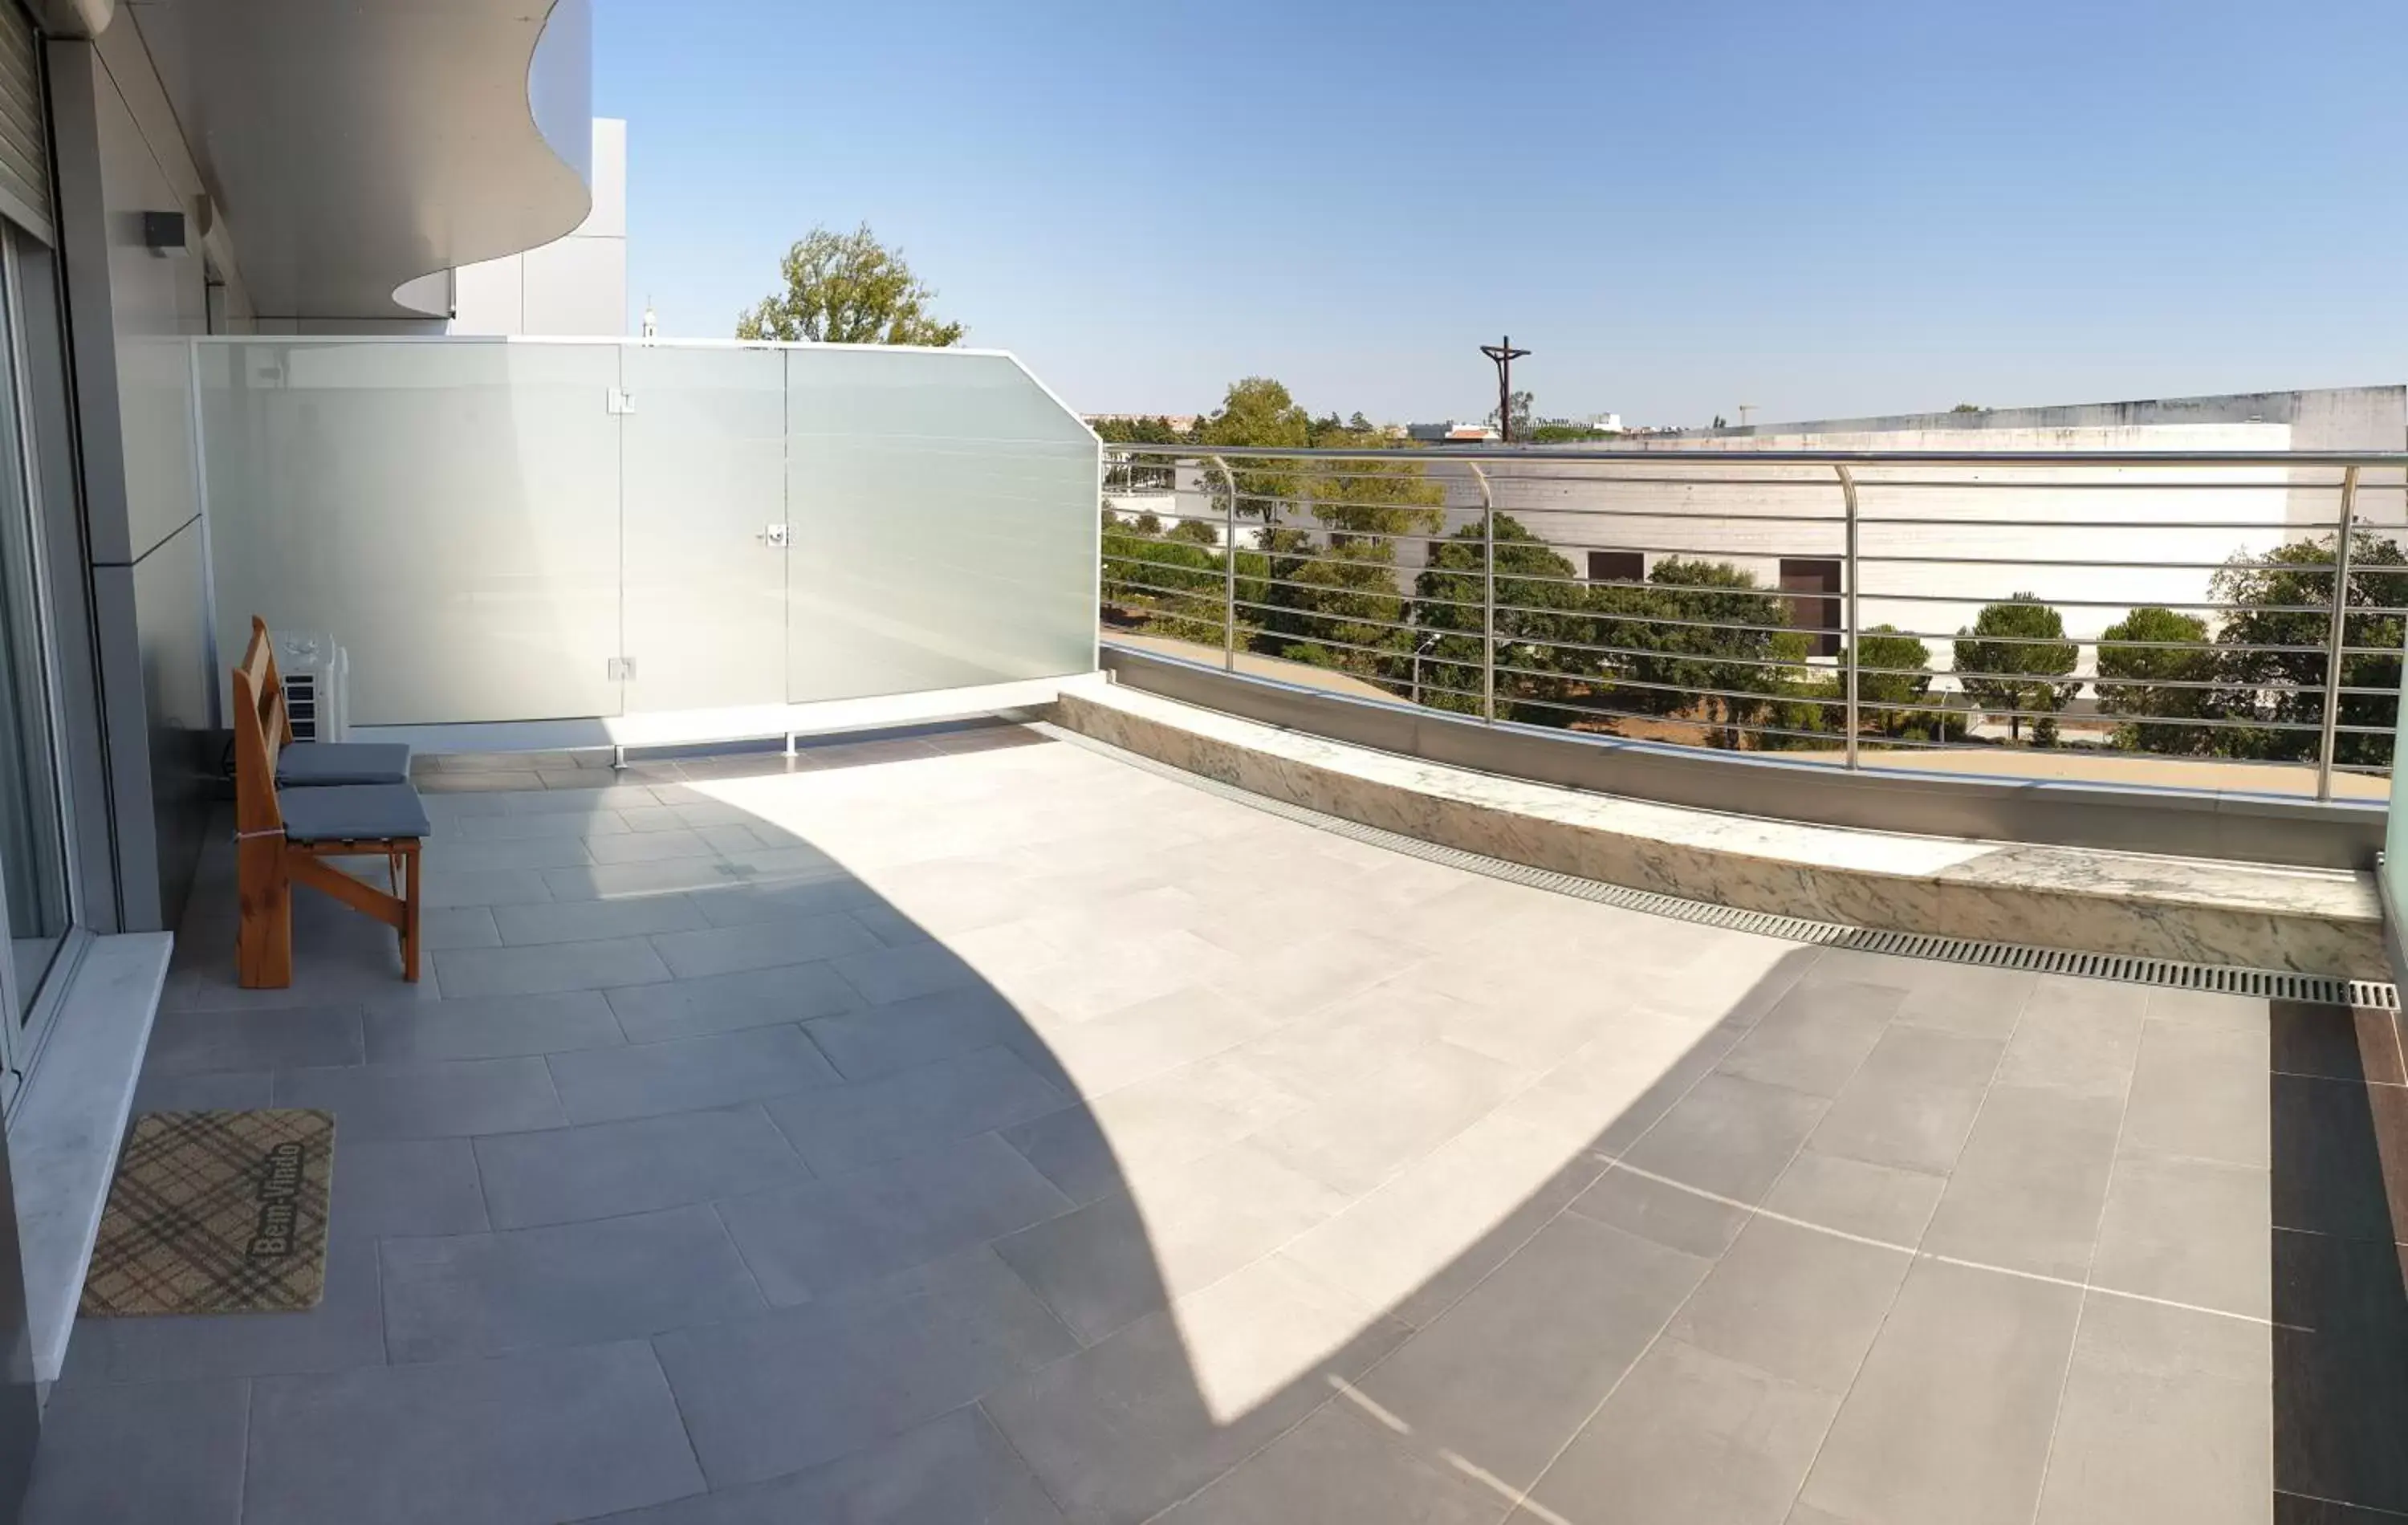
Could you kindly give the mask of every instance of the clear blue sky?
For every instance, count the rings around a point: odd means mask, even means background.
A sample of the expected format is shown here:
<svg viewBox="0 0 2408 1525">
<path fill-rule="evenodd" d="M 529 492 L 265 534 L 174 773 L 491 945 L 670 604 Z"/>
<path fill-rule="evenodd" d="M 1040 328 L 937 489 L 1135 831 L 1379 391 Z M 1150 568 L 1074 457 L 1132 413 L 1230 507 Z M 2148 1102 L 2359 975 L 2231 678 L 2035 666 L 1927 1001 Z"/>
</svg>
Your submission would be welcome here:
<svg viewBox="0 0 2408 1525">
<path fill-rule="evenodd" d="M 2403 0 L 2318 0 L 2286 7 L 2216 0 L 2032 0 L 2012 7 L 1909 0 L 1718 0 L 1471 6 L 1312 0 L 1099 5 L 983 0 L 597 0 L 595 111 L 629 119 L 630 298 L 652 297 L 666 334 L 725 337 L 738 310 L 772 288 L 781 250 L 815 223 L 871 225 L 903 249 L 975 344 L 1012 350 L 1081 410 L 1196 411 L 1242 374 L 1277 375 L 1310 407 L 1398 420 L 1484 415 L 1494 376 L 1474 347 L 1506 330 L 1537 352 L 1517 370 L 1546 414 L 1617 410 L 1632 422 L 1698 424 L 1750 401 L 1759 420 L 2408 381 L 2408 219 L 2399 68 L 2408 48 Z"/>
</svg>

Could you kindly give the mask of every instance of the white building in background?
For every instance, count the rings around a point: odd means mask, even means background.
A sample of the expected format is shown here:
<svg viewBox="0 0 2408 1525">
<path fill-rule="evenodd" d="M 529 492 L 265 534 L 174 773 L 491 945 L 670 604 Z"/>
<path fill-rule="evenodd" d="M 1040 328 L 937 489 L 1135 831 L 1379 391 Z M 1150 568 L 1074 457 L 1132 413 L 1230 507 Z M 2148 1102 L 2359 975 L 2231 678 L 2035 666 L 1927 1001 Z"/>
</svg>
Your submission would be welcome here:
<svg viewBox="0 0 2408 1525">
<path fill-rule="evenodd" d="M 566 236 L 534 249 L 460 267 L 453 272 L 452 314 L 446 331 L 453 335 L 619 336 L 627 332 L 626 218 L 625 214 L 626 124 L 624 120 L 596 118 L 592 121 L 593 209 L 583 223 Z"/>
</svg>

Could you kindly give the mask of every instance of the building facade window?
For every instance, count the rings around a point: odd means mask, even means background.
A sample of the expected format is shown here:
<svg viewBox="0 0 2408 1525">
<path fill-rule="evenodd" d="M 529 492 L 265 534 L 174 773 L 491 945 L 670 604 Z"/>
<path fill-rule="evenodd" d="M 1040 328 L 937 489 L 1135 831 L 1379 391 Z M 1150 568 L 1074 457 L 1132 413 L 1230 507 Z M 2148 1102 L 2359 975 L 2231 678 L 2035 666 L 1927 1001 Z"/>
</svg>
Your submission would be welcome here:
<svg viewBox="0 0 2408 1525">
<path fill-rule="evenodd" d="M 1836 559 L 1808 558 L 1783 558 L 1779 566 L 1780 587 L 1788 597 L 1790 625 L 1810 634 L 1810 655 L 1835 657 L 1842 642 L 1842 563 Z"/>
<path fill-rule="evenodd" d="M 1644 581 L 1646 573 L 1644 554 L 1638 552 L 1615 551 L 1589 551 L 1587 554 L 1587 579 L 1593 583 L 1637 583 Z"/>
</svg>

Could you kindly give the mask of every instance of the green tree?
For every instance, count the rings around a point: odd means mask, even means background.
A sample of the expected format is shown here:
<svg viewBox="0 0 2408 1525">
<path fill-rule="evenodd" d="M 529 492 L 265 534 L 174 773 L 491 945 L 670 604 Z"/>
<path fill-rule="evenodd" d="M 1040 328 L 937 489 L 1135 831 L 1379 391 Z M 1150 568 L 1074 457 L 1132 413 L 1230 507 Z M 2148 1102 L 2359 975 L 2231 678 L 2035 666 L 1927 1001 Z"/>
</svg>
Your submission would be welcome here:
<svg viewBox="0 0 2408 1525">
<path fill-rule="evenodd" d="M 1508 395 L 1508 413 L 1502 414 L 1497 410 L 1490 410 L 1486 422 L 1490 426 L 1498 428 L 1514 441 L 1526 441 L 1529 439 L 1533 424 L 1534 394 L 1526 390 L 1516 390 Z M 1506 427 L 1509 417 L 1511 427 Z"/>
<path fill-rule="evenodd" d="M 2120 748 L 2167 754 L 2195 754 L 2214 751 L 2214 727 L 2170 723 L 2216 715 L 2219 658 L 2203 619 L 2158 607 L 2143 606 L 2105 629 L 2098 648 L 2099 702 L 2102 713 L 2137 717 L 2116 727 L 2113 743 Z"/>
<path fill-rule="evenodd" d="M 1793 689 L 1799 675 L 1793 664 L 1803 660 L 1805 644 L 1787 630 L 1788 604 L 1781 596 L 1758 589 L 1754 573 L 1727 563 L 1671 556 L 1659 561 L 1651 571 L 1643 600 L 1600 597 L 1600 629 L 1616 637 L 1600 643 L 1629 646 L 1646 655 L 1625 659 L 1623 669 L 1640 687 L 1635 707 L 1668 714 L 1688 709 L 1720 728 L 1713 743 L 1735 751 L 1743 747 L 1746 727 L 1763 724 L 1776 699 Z M 1614 613 L 1641 614 L 1690 623 L 1666 624 L 1612 620 Z M 1627 594 L 1636 590 L 1602 589 L 1600 595 Z"/>
<path fill-rule="evenodd" d="M 2334 536 L 2284 544 L 2265 556 L 2235 556 L 2234 562 L 2269 562 L 2270 566 L 2233 565 L 2217 572 L 2211 584 L 2214 598 L 2231 606 L 2217 633 L 2221 712 L 2235 719 L 2257 719 L 2266 729 L 2222 729 L 2223 749 L 2241 755 L 2294 760 L 2315 757 L 2319 745 L 2333 583 Z M 2378 611 L 2408 605 L 2408 554 L 2390 538 L 2362 531 L 2353 535 L 2344 621 L 2344 645 L 2380 654 L 2344 655 L 2339 724 L 2376 727 L 2375 734 L 2337 733 L 2335 761 L 2380 767 L 2392 759 L 2391 729 L 2401 676 L 2402 617 Z M 2288 652 L 2250 649 L 2270 645 L 2311 648 Z"/>
<path fill-rule="evenodd" d="M 2015 593 L 2009 601 L 1984 606 L 1971 627 L 1961 628 L 1953 645 L 1953 663 L 1972 703 L 1985 711 L 2051 712 L 2035 728 L 2035 741 L 2042 745 L 2053 744 L 2057 737 L 2053 712 L 2063 709 L 2081 689 L 2082 680 L 2069 678 L 2079 659 L 2079 644 L 2065 639 L 2061 614 L 2028 593 Z M 2021 715 L 2009 713 L 2011 741 L 2020 741 Z"/>
<path fill-rule="evenodd" d="M 1928 647 L 1919 639 L 1899 633 L 1894 626 L 1883 623 L 1866 630 L 1861 640 L 1857 688 L 1860 721 L 1888 738 L 1928 734 L 1945 717 L 1917 707 L 1926 704 L 1931 683 Z M 1843 675 L 1850 656 L 1843 647 L 1839 669 Z M 1835 690 L 1844 699 L 1844 677 L 1835 684 Z M 1836 728 L 1845 729 L 1843 716 Z"/>
<path fill-rule="evenodd" d="M 1950 410 L 1951 414 L 1975 414 L 1984 413 L 1989 410 L 1986 407 L 1970 402 L 1959 402 L 1952 407 Z"/>
<path fill-rule="evenodd" d="M 866 223 L 848 235 L 818 225 L 790 248 L 781 264 L 784 289 L 767 297 L 738 318 L 735 332 L 739 338 L 946 347 L 959 342 L 966 331 L 962 323 L 938 321 L 927 309 L 937 294 L 913 274 L 900 252 L 882 245 Z"/>
<path fill-rule="evenodd" d="M 1568 705 L 1578 690 L 1595 681 L 1603 659 L 1581 648 L 1597 643 L 1586 589 L 1576 580 L 1573 566 L 1508 514 L 1496 516 L 1497 707 L 1498 717 L 1536 725 L 1567 727 L 1578 716 Z M 1472 523 L 1433 547 L 1428 562 L 1415 579 L 1412 619 L 1418 637 L 1420 701 L 1431 707 L 1479 713 L 1484 655 L 1482 630 L 1488 553 L 1483 527 Z"/>
<path fill-rule="evenodd" d="M 1223 642 L 1226 572 L 1218 553 L 1185 541 L 1168 540 L 1133 524 L 1107 523 L 1102 533 L 1102 598 L 1123 624 L 1176 639 L 1218 645 Z"/>
</svg>

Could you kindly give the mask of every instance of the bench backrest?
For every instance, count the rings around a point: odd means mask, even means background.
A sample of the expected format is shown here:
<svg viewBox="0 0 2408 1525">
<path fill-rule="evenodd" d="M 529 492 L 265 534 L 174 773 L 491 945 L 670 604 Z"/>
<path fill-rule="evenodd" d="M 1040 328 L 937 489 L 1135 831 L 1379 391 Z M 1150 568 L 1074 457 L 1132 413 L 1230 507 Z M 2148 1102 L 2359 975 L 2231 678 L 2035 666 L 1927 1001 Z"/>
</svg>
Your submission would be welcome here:
<svg viewBox="0 0 2408 1525">
<path fill-rule="evenodd" d="M 280 831 L 282 824 L 276 790 L 277 763 L 283 742 L 281 695 L 270 687 L 275 673 L 264 626 L 254 621 L 254 634 L 243 663 L 232 670 L 236 819 L 237 832 L 247 834 Z"/>
<path fill-rule="evenodd" d="M 251 634 L 243 663 L 257 677 L 263 713 L 269 716 L 267 730 L 279 746 L 293 744 L 294 738 L 283 684 L 275 660 L 271 632 L 261 616 L 252 616 Z"/>
</svg>

